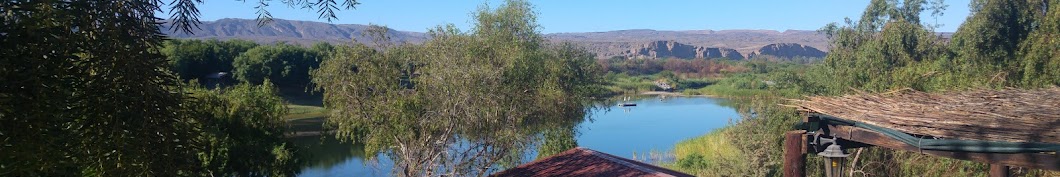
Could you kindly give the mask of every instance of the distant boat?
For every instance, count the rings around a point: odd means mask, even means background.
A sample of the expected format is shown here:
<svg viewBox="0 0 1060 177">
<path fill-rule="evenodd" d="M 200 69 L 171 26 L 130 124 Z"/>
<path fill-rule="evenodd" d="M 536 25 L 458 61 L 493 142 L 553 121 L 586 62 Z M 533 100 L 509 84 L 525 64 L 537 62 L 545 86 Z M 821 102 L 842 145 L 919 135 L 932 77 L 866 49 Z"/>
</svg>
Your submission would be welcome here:
<svg viewBox="0 0 1060 177">
<path fill-rule="evenodd" d="M 625 103 L 619 103 L 618 106 L 624 107 L 637 106 L 637 104 L 632 102 L 629 102 L 630 98 L 629 97 L 625 97 L 624 99 Z"/>
</svg>

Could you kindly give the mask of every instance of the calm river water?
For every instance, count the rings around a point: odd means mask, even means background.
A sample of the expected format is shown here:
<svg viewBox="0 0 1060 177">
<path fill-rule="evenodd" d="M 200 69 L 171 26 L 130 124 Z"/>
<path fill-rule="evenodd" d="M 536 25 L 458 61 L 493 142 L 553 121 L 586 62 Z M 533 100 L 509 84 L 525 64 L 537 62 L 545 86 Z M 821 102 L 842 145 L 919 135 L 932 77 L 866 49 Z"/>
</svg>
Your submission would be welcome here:
<svg viewBox="0 0 1060 177">
<path fill-rule="evenodd" d="M 724 99 L 704 97 L 649 97 L 634 98 L 631 102 L 636 103 L 635 107 L 610 106 L 606 109 L 598 109 L 593 112 L 592 119 L 579 125 L 579 134 L 576 139 L 579 146 L 627 158 L 633 158 L 634 154 L 642 158 L 651 151 L 663 152 L 669 150 L 679 141 L 699 136 L 726 125 L 729 121 L 738 119 L 739 115 L 734 109 L 723 105 Z M 337 176 L 388 176 L 393 163 L 382 155 L 368 155 L 364 153 L 361 146 L 347 143 L 342 143 L 330 137 L 302 137 L 293 140 L 299 145 L 305 148 L 307 165 L 301 170 L 299 176 L 312 177 Z M 528 155 L 527 161 L 533 160 L 534 155 Z M 365 160 L 371 156 L 377 160 Z"/>
</svg>

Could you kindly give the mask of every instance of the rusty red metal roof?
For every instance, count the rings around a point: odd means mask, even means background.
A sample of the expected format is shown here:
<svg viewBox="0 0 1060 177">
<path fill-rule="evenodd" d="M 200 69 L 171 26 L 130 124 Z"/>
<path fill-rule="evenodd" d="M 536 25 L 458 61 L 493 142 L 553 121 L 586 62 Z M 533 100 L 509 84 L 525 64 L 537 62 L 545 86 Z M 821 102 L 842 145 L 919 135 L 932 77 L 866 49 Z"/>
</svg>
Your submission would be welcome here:
<svg viewBox="0 0 1060 177">
<path fill-rule="evenodd" d="M 540 159 L 509 169 L 490 175 L 494 177 L 542 177 L 565 176 L 596 176 L 619 177 L 680 177 L 693 176 L 687 174 L 628 159 L 592 150 L 587 148 L 577 147 L 552 156 Z"/>
</svg>

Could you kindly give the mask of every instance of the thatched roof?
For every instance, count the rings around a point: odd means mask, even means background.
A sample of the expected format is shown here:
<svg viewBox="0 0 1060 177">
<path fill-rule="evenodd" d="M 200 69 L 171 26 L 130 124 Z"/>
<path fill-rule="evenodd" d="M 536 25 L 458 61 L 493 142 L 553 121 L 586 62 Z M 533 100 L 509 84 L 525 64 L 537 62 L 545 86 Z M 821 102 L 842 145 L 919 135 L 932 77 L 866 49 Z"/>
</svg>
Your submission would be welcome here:
<svg viewBox="0 0 1060 177">
<path fill-rule="evenodd" d="M 1007 89 L 1003 90 L 984 90 L 935 94 L 906 90 L 890 93 L 875 94 L 863 93 L 838 97 L 811 97 L 805 100 L 795 100 L 799 107 L 805 111 L 823 114 L 897 130 L 912 134 L 953 139 L 1022 142 L 1060 143 L 1060 88 L 1048 88 L 1050 89 L 1026 90 Z"/>
</svg>

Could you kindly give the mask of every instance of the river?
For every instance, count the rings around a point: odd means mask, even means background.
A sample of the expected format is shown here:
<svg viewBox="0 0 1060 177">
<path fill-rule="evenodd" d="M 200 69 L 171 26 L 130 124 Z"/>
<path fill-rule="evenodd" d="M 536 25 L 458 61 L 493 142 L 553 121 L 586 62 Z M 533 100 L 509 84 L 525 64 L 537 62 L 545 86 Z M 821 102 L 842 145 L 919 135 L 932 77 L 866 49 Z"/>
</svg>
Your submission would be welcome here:
<svg viewBox="0 0 1060 177">
<path fill-rule="evenodd" d="M 607 106 L 603 109 L 597 109 L 592 112 L 590 119 L 578 125 L 578 133 L 576 140 L 579 146 L 631 159 L 636 155 L 638 159 L 643 159 L 654 150 L 658 154 L 664 154 L 680 141 L 699 136 L 726 125 L 731 120 L 735 120 L 740 117 L 734 108 L 724 106 L 725 99 L 702 97 L 672 97 L 644 96 L 629 101 L 638 105 L 633 107 Z M 340 176 L 388 176 L 393 163 L 383 155 L 368 155 L 363 152 L 363 146 L 349 143 L 341 143 L 333 138 L 314 136 L 312 137 L 300 137 L 293 140 L 305 153 L 305 164 L 298 176 L 311 177 Z M 524 161 L 530 161 L 534 154 L 529 154 Z M 377 160 L 366 160 L 370 158 Z"/>
</svg>

